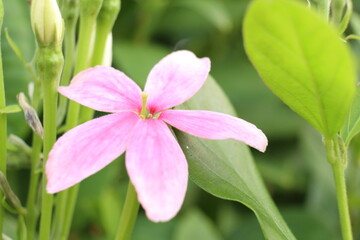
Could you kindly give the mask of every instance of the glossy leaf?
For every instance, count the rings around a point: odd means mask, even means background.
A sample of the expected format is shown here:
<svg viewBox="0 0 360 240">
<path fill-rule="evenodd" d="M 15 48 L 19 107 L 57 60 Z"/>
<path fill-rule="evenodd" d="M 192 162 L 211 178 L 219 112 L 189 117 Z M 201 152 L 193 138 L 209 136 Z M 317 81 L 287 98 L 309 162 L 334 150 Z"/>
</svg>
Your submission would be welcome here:
<svg viewBox="0 0 360 240">
<path fill-rule="evenodd" d="M 240 142 L 232 140 L 208 140 L 194 137 L 182 132 L 175 131 L 177 137 L 188 160 L 190 177 L 196 184 L 208 192 L 218 197 L 239 202 L 253 210 L 258 219 L 264 234 L 267 239 L 295 239 L 291 232 L 282 218 L 265 188 L 247 146 Z M 213 79 L 210 76 L 202 89 L 192 98 L 182 105 L 177 108 L 182 109 L 197 109 L 210 110 L 229 114 L 236 115 L 231 105 L 223 92 Z"/>
<path fill-rule="evenodd" d="M 358 134 L 360 133 L 360 86 L 357 87 L 357 92 L 353 103 L 351 107 L 347 118 L 343 127 L 341 131 L 341 136 L 346 144 L 349 144 L 352 138 Z"/>
<path fill-rule="evenodd" d="M 303 4 L 294 1 L 282 0 L 255 0 L 249 8 L 244 23 L 244 36 L 246 52 L 260 75 L 268 87 L 286 104 L 309 122 L 326 137 L 331 138 L 339 131 L 344 122 L 355 92 L 355 68 L 348 48 L 339 35 L 323 18 Z"/>
</svg>

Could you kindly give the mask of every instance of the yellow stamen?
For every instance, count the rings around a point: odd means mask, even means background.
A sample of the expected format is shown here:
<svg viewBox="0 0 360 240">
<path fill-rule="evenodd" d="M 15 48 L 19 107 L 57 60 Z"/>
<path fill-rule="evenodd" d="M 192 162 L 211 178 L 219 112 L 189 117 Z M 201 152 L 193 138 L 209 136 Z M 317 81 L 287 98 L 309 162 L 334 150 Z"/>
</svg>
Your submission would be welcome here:
<svg viewBox="0 0 360 240">
<path fill-rule="evenodd" d="M 146 104 L 148 96 L 147 94 L 143 92 L 141 95 L 142 99 L 142 107 L 141 112 L 139 116 L 140 116 L 140 118 L 144 119 L 148 118 L 149 112 L 147 108 L 146 109 Z"/>
</svg>

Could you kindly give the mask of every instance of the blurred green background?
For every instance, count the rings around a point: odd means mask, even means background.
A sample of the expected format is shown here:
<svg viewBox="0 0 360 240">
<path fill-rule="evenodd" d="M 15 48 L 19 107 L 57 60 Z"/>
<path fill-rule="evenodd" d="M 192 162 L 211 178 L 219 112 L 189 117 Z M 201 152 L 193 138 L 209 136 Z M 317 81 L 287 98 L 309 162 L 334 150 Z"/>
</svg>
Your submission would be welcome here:
<svg viewBox="0 0 360 240">
<path fill-rule="evenodd" d="M 179 49 L 188 49 L 196 53 L 199 57 L 206 56 L 210 58 L 212 63 L 211 73 L 227 94 L 240 117 L 257 125 L 269 138 L 269 146 L 265 154 L 253 151 L 256 162 L 271 195 L 297 238 L 307 240 L 340 239 L 340 235 L 333 181 L 330 168 L 327 163 L 320 135 L 272 94 L 259 77 L 249 62 L 243 49 L 242 30 L 242 23 L 246 8 L 250 1 L 244 0 L 123 0 L 121 10 L 113 31 L 113 66 L 123 71 L 142 86 L 145 82 L 147 74 L 154 64 L 169 52 Z M 169 222 L 156 224 L 147 220 L 141 210 L 133 236 L 134 240 L 185 240 L 196 239 L 213 240 L 264 239 L 254 214 L 244 206 L 238 203 L 218 199 L 203 191 L 190 181 L 184 206 L 176 218 Z M 112 239 L 117 223 L 127 184 L 127 179 L 122 156 L 97 174 L 85 180 L 81 186 L 70 239 Z M 34 53 L 35 45 L 29 18 L 29 6 L 25 0 L 4 1 L 5 13 L 4 26 L 21 49 L 27 61 L 31 61 Z M 3 34 L 2 45 L 6 90 L 8 104 L 16 103 L 16 94 L 21 91 L 27 92 L 31 77 L 9 46 Z M 24 204 L 27 191 L 28 177 L 27 158 L 24 154 L 14 151 L 9 156 L 9 181 Z M 360 184 L 359 163 L 354 161 L 349 164 L 348 178 L 350 207 L 353 220 L 355 239 L 360 239 Z M 21 113 L 9 115 L 9 132 L 18 135 L 30 143 L 30 131 L 25 122 Z M 360 18 L 355 13 L 347 33 L 360 33 Z M 16 232 L 10 215 L 7 228 L 10 235 Z M 360 47 L 359 42 L 353 41 L 354 56 L 359 56 Z M 355 12 L 360 12 L 360 1 L 354 1 Z"/>
</svg>

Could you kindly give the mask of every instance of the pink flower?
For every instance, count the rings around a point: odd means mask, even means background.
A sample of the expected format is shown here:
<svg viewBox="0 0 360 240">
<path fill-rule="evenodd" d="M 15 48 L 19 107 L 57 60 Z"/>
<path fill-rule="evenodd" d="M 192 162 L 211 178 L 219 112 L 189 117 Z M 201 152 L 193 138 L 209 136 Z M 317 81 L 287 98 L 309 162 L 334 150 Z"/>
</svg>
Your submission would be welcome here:
<svg viewBox="0 0 360 240">
<path fill-rule="evenodd" d="M 267 145 L 267 140 L 264 134 L 252 124 L 240 119 L 225 114 L 208 111 L 182 110 L 168 110 L 184 102 L 193 96 L 201 87 L 204 83 L 210 70 L 210 61 L 207 57 L 199 59 L 192 53 L 188 51 L 177 51 L 163 58 L 151 71 L 148 77 L 144 92 L 130 79 L 124 73 L 109 67 L 98 66 L 84 71 L 75 76 L 69 87 L 59 87 L 59 92 L 65 96 L 79 103 L 96 110 L 113 113 L 87 122 L 72 129 L 59 138 L 50 153 L 46 168 L 48 182 L 46 190 L 50 193 L 55 193 L 68 188 L 100 170 L 126 151 L 126 166 L 129 177 L 137 192 L 139 201 L 146 212 L 149 219 L 153 221 L 166 221 L 174 217 L 179 210 L 183 202 L 187 186 L 188 172 L 187 162 L 183 152 L 169 128 L 167 124 L 195 136 L 210 139 L 233 139 L 241 141 L 263 152 Z"/>
</svg>

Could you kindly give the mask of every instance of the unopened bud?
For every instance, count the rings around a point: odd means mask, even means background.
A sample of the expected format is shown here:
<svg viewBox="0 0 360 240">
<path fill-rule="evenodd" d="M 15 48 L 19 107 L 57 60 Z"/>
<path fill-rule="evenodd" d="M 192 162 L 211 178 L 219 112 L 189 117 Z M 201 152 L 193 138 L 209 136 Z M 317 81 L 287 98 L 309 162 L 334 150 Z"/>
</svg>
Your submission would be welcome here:
<svg viewBox="0 0 360 240">
<path fill-rule="evenodd" d="M 63 36 L 64 29 L 64 25 L 58 5 L 56 0 L 32 0 L 31 7 L 31 19 L 32 27 L 36 37 L 37 41 L 40 46 L 48 46 L 52 45 L 57 46 L 61 44 Z"/>
<path fill-rule="evenodd" d="M 41 137 L 43 137 L 43 128 L 38 116 L 34 108 L 31 107 L 28 103 L 25 95 L 23 94 L 25 93 L 19 93 L 17 96 L 19 104 L 23 110 L 24 111 L 25 119 L 26 121 L 36 134 L 37 134 Z"/>
</svg>

